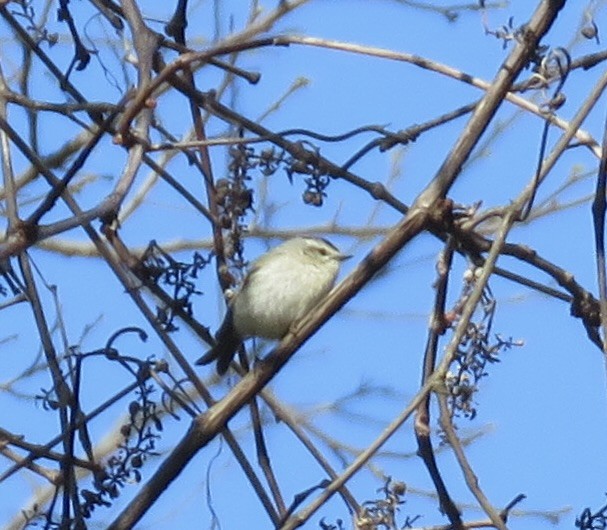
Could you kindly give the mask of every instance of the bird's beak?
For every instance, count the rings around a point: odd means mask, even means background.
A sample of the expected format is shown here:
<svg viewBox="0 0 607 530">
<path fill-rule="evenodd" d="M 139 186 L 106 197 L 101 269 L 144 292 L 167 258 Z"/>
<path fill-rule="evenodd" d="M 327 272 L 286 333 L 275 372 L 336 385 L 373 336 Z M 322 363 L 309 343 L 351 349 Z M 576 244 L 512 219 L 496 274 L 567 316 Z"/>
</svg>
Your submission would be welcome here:
<svg viewBox="0 0 607 530">
<path fill-rule="evenodd" d="M 353 255 L 341 254 L 338 256 L 338 260 L 340 261 L 344 261 L 349 259 L 353 257 Z"/>
</svg>

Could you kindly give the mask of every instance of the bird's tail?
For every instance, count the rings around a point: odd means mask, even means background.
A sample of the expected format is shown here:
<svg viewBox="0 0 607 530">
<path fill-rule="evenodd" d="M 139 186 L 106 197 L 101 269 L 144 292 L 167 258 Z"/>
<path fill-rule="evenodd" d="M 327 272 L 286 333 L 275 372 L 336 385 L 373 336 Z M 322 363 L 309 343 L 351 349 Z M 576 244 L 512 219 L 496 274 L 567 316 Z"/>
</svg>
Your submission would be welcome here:
<svg viewBox="0 0 607 530">
<path fill-rule="evenodd" d="M 220 375 L 226 374 L 230 364 L 242 342 L 242 340 L 234 330 L 232 315 L 229 311 L 216 336 L 217 343 L 194 363 L 198 365 L 205 365 L 217 360 L 216 372 Z"/>
</svg>

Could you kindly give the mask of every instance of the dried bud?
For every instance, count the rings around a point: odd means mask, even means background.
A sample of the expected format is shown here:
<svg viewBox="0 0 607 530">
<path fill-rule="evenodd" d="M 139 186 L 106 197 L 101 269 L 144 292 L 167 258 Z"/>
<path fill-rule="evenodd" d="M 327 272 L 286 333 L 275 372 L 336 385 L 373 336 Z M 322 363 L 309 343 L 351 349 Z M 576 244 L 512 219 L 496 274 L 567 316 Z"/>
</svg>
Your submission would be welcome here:
<svg viewBox="0 0 607 530">
<path fill-rule="evenodd" d="M 566 101 L 566 97 L 564 93 L 563 92 L 559 92 L 550 102 L 550 107 L 552 111 L 557 110 L 561 107 L 563 106 Z"/>
<path fill-rule="evenodd" d="M 312 192 L 308 190 L 304 192 L 302 197 L 305 204 L 311 204 L 313 203 L 315 194 Z"/>
<path fill-rule="evenodd" d="M 226 179 L 220 179 L 216 182 L 215 189 L 216 200 L 219 205 L 225 206 L 225 200 L 229 193 L 230 189 L 230 182 Z"/>
<path fill-rule="evenodd" d="M 395 494 L 399 496 L 403 496 L 406 492 L 407 487 L 405 483 L 400 481 L 395 481 L 392 486 L 392 490 Z"/>
<path fill-rule="evenodd" d="M 232 222 L 230 216 L 225 214 L 220 216 L 220 221 L 219 223 L 222 229 L 228 229 L 232 226 Z"/>
<path fill-rule="evenodd" d="M 599 42 L 598 35 L 598 27 L 594 21 L 591 21 L 582 28 L 581 32 L 583 36 L 587 39 L 596 39 L 598 45 Z"/>
<path fill-rule="evenodd" d="M 235 203 L 240 210 L 243 211 L 247 210 L 251 208 L 253 204 L 253 191 L 247 188 L 243 188 L 234 193 L 234 199 Z"/>
</svg>

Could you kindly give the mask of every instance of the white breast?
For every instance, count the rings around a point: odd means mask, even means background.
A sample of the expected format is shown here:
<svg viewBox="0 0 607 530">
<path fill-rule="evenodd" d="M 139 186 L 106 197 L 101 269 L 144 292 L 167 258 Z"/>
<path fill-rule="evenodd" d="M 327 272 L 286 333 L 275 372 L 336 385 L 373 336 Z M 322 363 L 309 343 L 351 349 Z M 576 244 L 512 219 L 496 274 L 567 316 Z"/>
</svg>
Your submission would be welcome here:
<svg viewBox="0 0 607 530">
<path fill-rule="evenodd" d="M 237 294 L 232 306 L 235 326 L 242 337 L 257 336 L 273 339 L 282 338 L 289 330 L 292 323 L 307 314 L 330 290 L 335 280 L 338 267 L 327 267 L 326 263 L 322 266 L 316 266 L 307 259 L 295 260 L 290 257 L 278 254 L 265 261 L 250 274 L 241 291 Z"/>
</svg>

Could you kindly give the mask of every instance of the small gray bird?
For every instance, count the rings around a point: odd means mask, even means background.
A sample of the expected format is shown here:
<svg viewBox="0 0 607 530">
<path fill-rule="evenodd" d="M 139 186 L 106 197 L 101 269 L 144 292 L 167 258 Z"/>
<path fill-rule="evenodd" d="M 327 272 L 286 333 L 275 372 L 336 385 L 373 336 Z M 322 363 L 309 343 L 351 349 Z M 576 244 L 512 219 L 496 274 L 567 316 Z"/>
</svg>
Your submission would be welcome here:
<svg viewBox="0 0 607 530">
<path fill-rule="evenodd" d="M 223 375 L 227 370 L 237 350 L 245 339 L 251 337 L 261 337 L 271 339 L 280 339 L 288 333 L 293 323 L 302 318 L 324 298 L 334 285 L 341 262 L 351 256 L 342 253 L 326 239 L 306 237 L 296 237 L 277 246 L 253 262 L 241 288 L 230 301 L 227 313 L 216 335 L 217 344 L 195 362 L 199 365 L 205 365 L 217 360 L 217 373 Z"/>
</svg>

